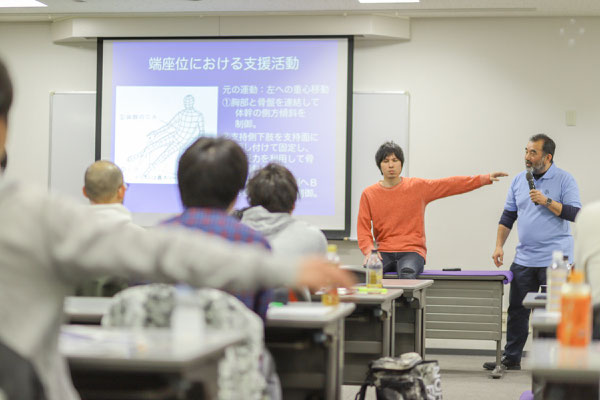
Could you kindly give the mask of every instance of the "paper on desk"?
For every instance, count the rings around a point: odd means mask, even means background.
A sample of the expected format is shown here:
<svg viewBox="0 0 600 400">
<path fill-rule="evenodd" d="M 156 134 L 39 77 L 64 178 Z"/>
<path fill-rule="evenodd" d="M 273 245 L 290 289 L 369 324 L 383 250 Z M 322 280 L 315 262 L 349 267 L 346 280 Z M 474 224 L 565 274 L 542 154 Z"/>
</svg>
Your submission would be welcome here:
<svg viewBox="0 0 600 400">
<path fill-rule="evenodd" d="M 321 317 L 331 312 L 336 306 L 325 306 L 320 303 L 302 302 L 294 302 L 284 306 L 276 307 L 270 307 L 267 312 L 267 318 L 276 319 L 297 319 Z"/>
<path fill-rule="evenodd" d="M 59 341 L 59 348 L 62 354 L 69 355 L 97 356 L 110 357 L 128 357 L 134 354 L 139 354 L 145 352 L 148 348 L 148 343 L 147 339 L 141 331 L 134 331 L 126 332 L 107 329 L 86 329 L 86 327 L 81 327 L 69 326 L 62 329 Z"/>
</svg>

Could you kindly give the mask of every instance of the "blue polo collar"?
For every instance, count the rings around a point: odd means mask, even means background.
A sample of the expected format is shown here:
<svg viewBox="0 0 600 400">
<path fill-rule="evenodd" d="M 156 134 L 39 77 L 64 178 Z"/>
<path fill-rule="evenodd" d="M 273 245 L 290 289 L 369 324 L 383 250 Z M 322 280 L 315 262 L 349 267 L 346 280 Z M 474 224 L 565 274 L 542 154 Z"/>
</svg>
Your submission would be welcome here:
<svg viewBox="0 0 600 400">
<path fill-rule="evenodd" d="M 539 181 L 546 179 L 552 179 L 556 173 L 556 170 L 555 163 L 552 163 L 550 167 L 543 176 L 538 179 Z"/>
</svg>

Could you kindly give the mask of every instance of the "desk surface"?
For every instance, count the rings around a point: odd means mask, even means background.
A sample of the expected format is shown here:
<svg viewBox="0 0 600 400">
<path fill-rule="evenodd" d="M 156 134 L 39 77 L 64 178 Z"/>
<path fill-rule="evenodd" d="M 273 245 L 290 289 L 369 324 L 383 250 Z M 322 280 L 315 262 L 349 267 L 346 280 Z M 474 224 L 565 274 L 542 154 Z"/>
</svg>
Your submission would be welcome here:
<svg viewBox="0 0 600 400">
<path fill-rule="evenodd" d="M 546 378 L 563 382 L 597 383 L 600 378 L 600 342 L 593 342 L 587 347 L 570 347 L 562 346 L 556 339 L 537 339 L 533 341 L 530 356 L 525 359 L 526 365 L 531 369 L 533 374 L 537 377 Z"/>
<path fill-rule="evenodd" d="M 561 318 L 560 312 L 550 312 L 542 308 L 538 308 L 533 310 L 532 316 L 530 320 L 532 327 L 540 332 L 556 332 L 556 330 Z"/>
<path fill-rule="evenodd" d="M 503 275 L 438 275 L 431 273 L 429 273 L 425 275 L 425 274 L 418 276 L 422 279 L 448 280 L 453 280 L 453 281 L 457 280 L 468 281 L 503 281 L 507 278 Z"/>
<path fill-rule="evenodd" d="M 416 290 L 425 288 L 433 284 L 433 280 L 427 279 L 383 279 L 382 281 L 384 288 L 394 288 L 408 290 Z M 340 268 L 357 273 L 365 273 L 366 270 L 364 266 L 360 265 L 344 265 Z"/>
<path fill-rule="evenodd" d="M 64 306 L 64 312 L 69 322 L 74 323 L 94 323 L 99 324 L 103 315 L 107 312 L 113 299 L 109 297 L 82 297 L 70 296 L 65 299 Z"/>
<path fill-rule="evenodd" d="M 403 289 L 387 289 L 386 293 L 356 293 L 345 295 L 340 295 L 340 300 L 344 302 L 350 302 L 358 304 L 381 304 L 395 299 L 399 297 L 403 294 Z"/>
<path fill-rule="evenodd" d="M 314 302 L 297 302 L 271 309 L 269 309 L 267 316 L 266 327 L 285 327 L 318 328 L 322 328 L 328 325 L 346 317 L 352 313 L 356 306 L 352 303 L 341 303 L 336 306 L 325 306 L 320 303 Z"/>
<path fill-rule="evenodd" d="M 430 279 L 383 279 L 382 281 L 384 288 L 397 288 L 407 290 L 417 290 L 426 288 L 432 285 L 434 281 Z"/>
<path fill-rule="evenodd" d="M 111 370 L 148 372 L 153 371 L 183 373 L 193 370 L 206 362 L 222 355 L 226 347 L 242 342 L 246 336 L 243 332 L 229 331 L 215 331 L 207 330 L 204 338 L 192 344 L 181 345 L 181 341 L 175 341 L 170 329 L 112 329 L 95 326 L 65 325 L 61 330 L 59 345 L 61 354 L 67 358 L 70 364 L 80 367 L 90 367 L 96 370 Z"/>
<path fill-rule="evenodd" d="M 541 308 L 545 308 L 547 300 L 546 299 L 546 293 L 530 292 L 526 294 L 526 295 L 523 301 L 523 306 L 528 309 Z"/>
</svg>

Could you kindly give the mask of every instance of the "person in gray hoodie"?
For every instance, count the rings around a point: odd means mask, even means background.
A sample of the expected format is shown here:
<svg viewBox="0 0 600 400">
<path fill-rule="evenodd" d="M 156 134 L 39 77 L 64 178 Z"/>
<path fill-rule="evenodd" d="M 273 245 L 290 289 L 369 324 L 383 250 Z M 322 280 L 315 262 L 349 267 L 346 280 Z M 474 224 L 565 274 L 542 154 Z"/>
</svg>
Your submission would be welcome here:
<svg viewBox="0 0 600 400">
<path fill-rule="evenodd" d="M 269 242 L 272 248 L 272 252 L 279 255 L 294 256 L 318 254 L 325 254 L 327 250 L 327 242 L 324 234 L 316 227 L 304 221 L 295 218 L 291 215 L 294 210 L 299 191 L 295 177 L 286 167 L 276 163 L 270 163 L 262 169 L 258 170 L 248 182 L 246 190 L 250 207 L 243 212 L 241 222 L 263 234 Z"/>
</svg>

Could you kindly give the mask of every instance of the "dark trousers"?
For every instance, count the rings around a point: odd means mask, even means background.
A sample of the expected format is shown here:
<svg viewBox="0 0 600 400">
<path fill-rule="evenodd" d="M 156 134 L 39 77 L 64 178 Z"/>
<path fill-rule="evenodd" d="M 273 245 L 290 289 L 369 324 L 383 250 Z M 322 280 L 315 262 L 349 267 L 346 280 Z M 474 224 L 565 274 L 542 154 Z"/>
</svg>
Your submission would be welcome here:
<svg viewBox="0 0 600 400">
<path fill-rule="evenodd" d="M 509 269 L 513 274 L 513 278 L 510 289 L 507 325 L 507 341 L 504 353 L 507 358 L 516 362 L 520 362 L 523 349 L 528 337 L 530 310 L 525 308 L 522 303 L 525 297 L 528 292 L 537 292 L 541 285 L 546 285 L 546 267 L 526 267 L 513 263 Z"/>
<path fill-rule="evenodd" d="M 399 279 L 416 279 L 417 276 L 423 272 L 425 261 L 422 256 L 415 252 L 380 252 L 383 259 L 383 272 L 397 272 Z"/>
</svg>

